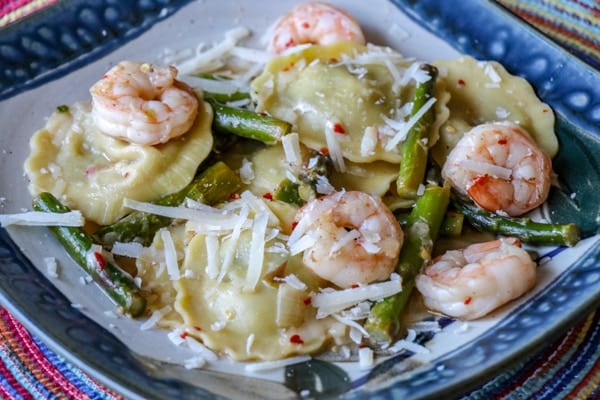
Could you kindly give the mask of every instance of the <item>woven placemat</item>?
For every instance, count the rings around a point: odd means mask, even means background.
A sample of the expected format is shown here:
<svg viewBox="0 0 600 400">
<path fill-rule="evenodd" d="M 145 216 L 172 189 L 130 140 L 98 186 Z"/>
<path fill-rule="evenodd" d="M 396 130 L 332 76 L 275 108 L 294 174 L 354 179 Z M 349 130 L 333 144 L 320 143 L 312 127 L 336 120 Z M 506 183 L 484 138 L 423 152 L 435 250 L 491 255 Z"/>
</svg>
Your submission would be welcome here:
<svg viewBox="0 0 600 400">
<path fill-rule="evenodd" d="M 600 310 L 593 313 L 554 342 L 499 375 L 465 397 L 471 399 L 600 399 Z M 8 399 L 122 399 L 119 395 L 102 385 L 49 349 L 38 339 L 32 335 L 6 310 L 0 308 L 0 398 Z M 600 1 L 593 0 L 496 0 L 503 6 L 535 27 L 572 53 L 594 67 L 600 70 Z M 56 1 L 52 0 L 0 0 L 0 26 L 6 25 Z"/>
</svg>

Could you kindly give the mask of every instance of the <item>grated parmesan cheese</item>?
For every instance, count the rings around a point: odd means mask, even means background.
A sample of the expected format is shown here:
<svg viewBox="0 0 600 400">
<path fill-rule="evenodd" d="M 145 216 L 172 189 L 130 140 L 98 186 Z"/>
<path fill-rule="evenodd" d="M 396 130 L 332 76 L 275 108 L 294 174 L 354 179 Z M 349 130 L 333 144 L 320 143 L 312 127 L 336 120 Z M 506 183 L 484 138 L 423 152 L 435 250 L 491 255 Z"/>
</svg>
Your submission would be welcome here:
<svg viewBox="0 0 600 400">
<path fill-rule="evenodd" d="M 45 257 L 43 260 L 46 267 L 47 274 L 52 278 L 57 278 L 59 277 L 58 272 L 58 265 L 55 257 Z"/>
<path fill-rule="evenodd" d="M 302 158 L 301 154 L 299 141 L 299 137 L 298 133 L 294 132 L 283 136 L 281 140 L 286 160 L 289 165 L 295 170 L 301 167 L 302 162 Z"/>
<path fill-rule="evenodd" d="M 162 308 L 158 310 L 155 310 L 152 314 L 145 322 L 140 325 L 140 330 L 148 330 L 156 326 L 157 323 L 167 314 L 173 309 L 170 305 L 167 305 Z"/>
<path fill-rule="evenodd" d="M 203 357 L 199 356 L 195 356 L 184 360 L 184 367 L 187 369 L 196 369 L 201 368 L 206 365 L 206 361 Z"/>
<path fill-rule="evenodd" d="M 167 336 L 172 343 L 177 346 L 179 346 L 185 343 L 184 334 L 185 330 L 182 328 L 175 328 L 167 334 Z"/>
<path fill-rule="evenodd" d="M 269 216 L 265 213 L 260 213 L 255 216 L 252 231 L 252 236 L 250 246 L 250 250 L 245 286 L 246 290 L 254 290 L 262 274 L 262 267 L 264 259 L 265 239 L 265 235 Z"/>
<path fill-rule="evenodd" d="M 360 154 L 364 157 L 374 155 L 377 143 L 378 137 L 378 130 L 374 127 L 370 126 L 365 129 L 361 142 Z"/>
<path fill-rule="evenodd" d="M 243 183 L 248 184 L 249 184 L 254 180 L 255 176 L 252 162 L 245 158 L 243 158 L 242 163 L 242 165 L 239 170 L 239 174 L 241 179 Z"/>
<path fill-rule="evenodd" d="M 219 358 L 214 352 L 194 338 L 187 335 L 184 340 L 187 347 L 204 358 L 207 361 L 215 361 Z"/>
<path fill-rule="evenodd" d="M 115 242 L 112 247 L 111 252 L 114 255 L 124 256 L 134 258 L 139 258 L 145 249 L 141 243 L 133 242 L 126 242 L 128 243 L 120 242 Z"/>
<path fill-rule="evenodd" d="M 325 129 L 325 136 L 326 142 L 329 152 L 331 159 L 335 168 L 339 172 L 345 172 L 346 169 L 340 144 L 338 138 L 339 134 L 335 133 L 334 128 L 335 122 L 331 121 L 327 121 Z"/>
<path fill-rule="evenodd" d="M 436 101 L 436 98 L 432 97 L 404 124 L 401 129 L 397 130 L 393 138 L 386 143 L 385 149 L 388 151 L 395 149 L 398 144 L 405 139 L 407 135 L 410 130 L 433 105 Z"/>
<path fill-rule="evenodd" d="M 246 38 L 250 35 L 250 31 L 246 28 L 242 27 L 238 27 L 226 32 L 224 40 L 216 44 L 211 48 L 203 52 L 201 51 L 201 47 L 199 47 L 197 52 L 190 58 L 176 65 L 178 71 L 182 74 L 190 74 L 207 69 L 212 69 L 216 66 L 222 65 L 222 58 L 230 55 L 233 49 L 242 39 Z"/>
<path fill-rule="evenodd" d="M 11 225 L 44 226 L 58 226 L 81 227 L 83 226 L 85 221 L 79 209 L 65 213 L 56 213 L 32 211 L 14 214 L 4 214 L 0 215 L 0 226 L 5 227 Z"/>
<path fill-rule="evenodd" d="M 247 337 L 246 344 L 246 353 L 250 353 L 255 340 L 255 334 L 253 333 Z"/>
<path fill-rule="evenodd" d="M 393 279 L 384 282 L 374 283 L 367 285 L 335 291 L 323 291 L 312 296 L 312 305 L 318 309 L 317 314 L 317 318 L 323 318 L 329 315 L 336 313 L 365 301 L 376 301 L 395 294 L 401 292 L 401 279 L 397 274 L 393 274 Z"/>
<path fill-rule="evenodd" d="M 209 235 L 211 234 L 205 236 L 205 241 L 207 256 L 207 260 L 206 271 L 207 275 L 210 279 L 214 279 L 218 276 L 219 270 L 219 246 L 220 246 L 218 238 L 216 235 Z"/>
<path fill-rule="evenodd" d="M 160 236 L 163 242 L 165 262 L 168 274 L 171 280 L 180 280 L 180 274 L 178 262 L 177 257 L 177 252 L 170 232 L 166 229 L 161 229 Z"/>
<path fill-rule="evenodd" d="M 276 276 L 274 280 L 279 282 L 283 282 L 287 284 L 291 287 L 298 290 L 305 290 L 307 289 L 307 285 L 299 279 L 296 275 L 292 274 L 290 274 L 282 278 Z"/>
<path fill-rule="evenodd" d="M 239 216 L 234 226 L 230 237 L 230 241 L 227 247 L 219 273 L 216 280 L 220 283 L 228 271 L 231 264 L 235 255 L 235 251 L 243 226 L 247 219 L 249 214 L 249 208 L 246 203 L 242 203 Z"/>
<path fill-rule="evenodd" d="M 367 347 L 363 347 L 358 350 L 359 362 L 359 367 L 361 370 L 370 369 L 374 364 L 374 354 L 373 350 Z"/>
</svg>

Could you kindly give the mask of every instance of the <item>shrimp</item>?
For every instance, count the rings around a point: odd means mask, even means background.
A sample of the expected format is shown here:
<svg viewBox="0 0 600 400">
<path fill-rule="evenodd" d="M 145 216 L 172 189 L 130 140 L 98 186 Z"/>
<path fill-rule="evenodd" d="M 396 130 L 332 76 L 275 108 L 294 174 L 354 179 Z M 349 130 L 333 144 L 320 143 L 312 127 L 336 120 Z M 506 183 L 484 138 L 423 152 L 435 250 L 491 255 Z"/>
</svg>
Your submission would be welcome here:
<svg viewBox="0 0 600 400">
<path fill-rule="evenodd" d="M 442 169 L 442 176 L 449 180 L 454 189 L 463 195 L 467 195 L 482 208 L 492 212 L 504 213 L 510 216 L 519 216 L 539 206 L 547 199 L 550 188 L 552 169 L 550 157 L 541 147 L 537 145 L 525 130 L 516 124 L 508 122 L 499 122 L 479 125 L 465 134 L 450 153 Z"/>
<path fill-rule="evenodd" d="M 293 242 L 301 235 L 307 236 L 313 239 L 313 244 L 304 250 L 303 263 L 320 277 L 329 281 L 342 288 L 347 288 L 357 284 L 366 284 L 376 281 L 388 279 L 395 268 L 403 241 L 403 232 L 395 217 L 379 198 L 357 191 L 342 191 L 312 200 L 300 209 L 296 215 L 297 224 L 288 242 Z"/>
<path fill-rule="evenodd" d="M 519 297 L 532 288 L 536 281 L 536 265 L 525 250 L 521 248 L 518 238 L 503 238 L 496 240 L 471 245 L 461 250 L 451 250 L 433 260 L 416 278 L 416 287 L 423 297 L 425 305 L 431 309 L 452 317 L 469 320 L 479 318 L 510 301 Z"/>
<path fill-rule="evenodd" d="M 108 135 L 133 143 L 143 145 L 154 145 L 166 142 L 187 132 L 193 124 L 198 113 L 199 101 L 192 89 L 182 82 L 176 80 L 177 70 L 174 66 L 162 67 L 146 63 L 123 61 L 112 68 L 96 83 L 90 89 L 92 100 L 92 114 L 94 122 L 100 131 Z"/>
<path fill-rule="evenodd" d="M 311 2 L 298 5 L 277 22 L 273 30 L 271 39 L 268 47 L 271 52 L 278 54 L 291 47 L 301 44 L 309 43 L 323 45 L 331 44 L 342 41 L 352 41 L 361 44 L 365 44 L 365 39 L 359 24 L 353 16 L 344 11 L 325 3 L 317 2 Z"/>
</svg>

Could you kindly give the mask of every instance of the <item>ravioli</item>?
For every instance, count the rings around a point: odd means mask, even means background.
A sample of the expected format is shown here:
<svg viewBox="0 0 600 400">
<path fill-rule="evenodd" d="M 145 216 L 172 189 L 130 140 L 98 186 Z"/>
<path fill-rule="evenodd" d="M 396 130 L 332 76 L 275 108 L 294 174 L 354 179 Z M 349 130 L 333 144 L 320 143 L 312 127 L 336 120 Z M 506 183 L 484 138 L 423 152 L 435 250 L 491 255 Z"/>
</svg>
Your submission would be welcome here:
<svg viewBox="0 0 600 400">
<path fill-rule="evenodd" d="M 432 156 L 439 165 L 443 165 L 448 154 L 465 132 L 482 123 L 496 121 L 511 121 L 523 127 L 552 158 L 558 152 L 558 141 L 554 131 L 554 115 L 550 107 L 539 100 L 531 86 L 525 79 L 509 74 L 503 66 L 496 62 L 482 62 L 468 56 L 463 56 L 456 59 L 439 61 L 434 64 L 440 69 L 439 84 L 444 86 L 451 96 L 448 107 L 451 111 L 449 118 L 440 128 L 440 139 L 432 151 Z"/>
<path fill-rule="evenodd" d="M 200 106 L 199 115 L 190 131 L 183 136 L 158 146 L 143 146 L 128 143 L 103 134 L 95 128 L 90 113 L 90 102 L 80 102 L 71 106 L 67 112 L 56 111 L 49 119 L 45 127 L 34 134 L 30 141 L 31 152 L 25 163 L 25 171 L 30 181 L 29 190 L 34 195 L 44 192 L 50 192 L 71 208 L 80 210 L 87 220 L 103 225 L 113 223 L 129 211 L 121 206 L 124 197 L 142 201 L 150 201 L 169 193 L 175 192 L 186 186 L 193 178 L 199 165 L 212 149 L 213 137 L 211 131 L 212 109 L 205 104 Z"/>
<path fill-rule="evenodd" d="M 399 146 L 389 144 L 410 116 L 410 109 L 415 83 L 415 64 L 390 49 L 374 46 L 364 46 L 348 42 L 327 46 L 312 46 L 285 56 L 277 57 L 267 65 L 262 75 L 252 82 L 253 95 L 259 112 L 265 112 L 292 123 L 299 134 L 300 141 L 309 148 L 316 150 L 328 149 L 333 154 L 333 147 L 339 146 L 343 157 L 351 161 L 364 163 L 380 160 L 396 163 L 400 161 Z M 448 116 L 444 103 L 448 97 L 440 95 L 434 106 L 440 119 L 444 119 Z M 437 135 L 433 133 L 430 145 L 434 143 Z"/>
<path fill-rule="evenodd" d="M 266 240 L 259 282 L 252 288 L 248 286 L 249 263 L 253 233 L 252 229 L 244 229 L 235 240 L 229 232 L 213 236 L 219 243 L 217 251 L 211 254 L 208 249 L 207 234 L 198 232 L 204 224 L 191 221 L 186 224 L 168 228 L 177 252 L 179 277 L 175 279 L 168 273 L 165 264 L 165 251 L 161 234 L 157 234 L 152 244 L 137 260 L 138 275 L 141 279 L 143 290 L 148 293 L 149 307 L 154 310 L 169 310 L 158 323 L 163 328 L 182 328 L 189 334 L 198 338 L 211 349 L 237 360 L 276 360 L 295 354 L 311 354 L 321 349 L 333 340 L 340 341 L 347 340 L 347 327 L 331 318 L 316 319 L 316 309 L 306 302 L 312 292 L 327 285 L 302 264 L 301 256 L 290 257 L 288 252 L 276 250 L 285 248 L 285 243 L 276 237 Z M 288 284 L 282 279 L 292 274 L 307 286 L 303 289 Z M 214 255 L 219 270 L 211 270 L 211 260 Z M 228 267 L 224 267 L 229 256 L 231 261 Z M 277 222 L 269 227 L 276 228 Z M 250 218 L 257 217 L 251 213 Z"/>
</svg>

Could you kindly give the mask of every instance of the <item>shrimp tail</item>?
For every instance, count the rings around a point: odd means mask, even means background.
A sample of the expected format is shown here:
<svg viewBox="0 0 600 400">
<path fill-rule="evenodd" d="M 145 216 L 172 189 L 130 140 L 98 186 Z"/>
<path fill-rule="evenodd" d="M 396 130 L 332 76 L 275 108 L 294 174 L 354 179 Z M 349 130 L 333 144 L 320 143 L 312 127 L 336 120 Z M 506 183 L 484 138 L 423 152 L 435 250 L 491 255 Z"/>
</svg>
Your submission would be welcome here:
<svg viewBox="0 0 600 400">
<path fill-rule="evenodd" d="M 498 210 L 502 209 L 502 205 L 510 202 L 513 196 L 514 189 L 510 182 L 487 174 L 476 177 L 467 189 L 467 192 L 474 202 L 487 211 L 495 212 Z"/>
</svg>

